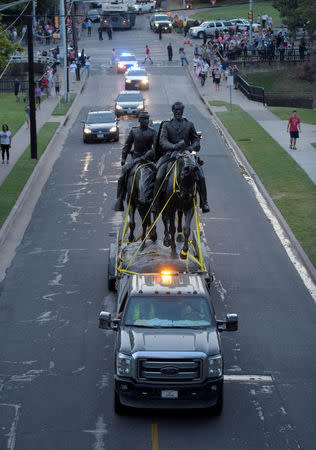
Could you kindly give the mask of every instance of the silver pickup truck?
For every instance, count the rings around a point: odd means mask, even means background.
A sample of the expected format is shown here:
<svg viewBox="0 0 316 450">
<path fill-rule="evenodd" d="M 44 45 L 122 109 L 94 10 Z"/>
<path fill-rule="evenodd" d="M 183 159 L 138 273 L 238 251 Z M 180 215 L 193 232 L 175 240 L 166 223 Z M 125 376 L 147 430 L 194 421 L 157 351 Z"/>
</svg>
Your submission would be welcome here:
<svg viewBox="0 0 316 450">
<path fill-rule="evenodd" d="M 221 414 L 223 399 L 223 359 L 220 335 L 221 331 L 236 331 L 238 327 L 238 315 L 228 313 L 225 321 L 217 320 L 209 291 L 209 280 L 197 273 L 181 273 L 163 270 L 161 273 L 150 274 L 124 275 L 119 281 L 117 310 L 114 318 L 109 312 L 101 312 L 99 318 L 99 328 L 110 329 L 116 333 L 114 371 L 115 387 L 114 398 L 115 412 L 121 414 L 127 411 L 128 407 L 147 408 L 207 408 L 215 414 Z"/>
</svg>

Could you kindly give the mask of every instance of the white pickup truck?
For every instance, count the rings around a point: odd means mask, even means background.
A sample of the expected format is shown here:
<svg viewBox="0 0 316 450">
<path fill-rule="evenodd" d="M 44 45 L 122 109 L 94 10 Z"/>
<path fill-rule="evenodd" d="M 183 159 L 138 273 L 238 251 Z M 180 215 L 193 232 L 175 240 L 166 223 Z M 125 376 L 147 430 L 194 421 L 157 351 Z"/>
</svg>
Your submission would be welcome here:
<svg viewBox="0 0 316 450">
<path fill-rule="evenodd" d="M 154 11 L 155 7 L 155 2 L 153 1 L 136 1 L 132 6 L 132 7 L 136 13 L 140 14 Z"/>
</svg>

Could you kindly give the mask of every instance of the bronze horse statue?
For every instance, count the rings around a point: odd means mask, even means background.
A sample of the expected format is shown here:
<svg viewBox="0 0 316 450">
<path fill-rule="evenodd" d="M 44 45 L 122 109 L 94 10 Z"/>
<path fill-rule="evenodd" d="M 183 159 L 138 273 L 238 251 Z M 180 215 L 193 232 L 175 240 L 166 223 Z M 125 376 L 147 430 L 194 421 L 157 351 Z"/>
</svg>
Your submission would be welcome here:
<svg viewBox="0 0 316 450">
<path fill-rule="evenodd" d="M 146 231 L 151 225 L 151 214 L 149 209 L 153 199 L 154 182 L 155 180 L 156 168 L 153 163 L 150 162 L 145 164 L 138 164 L 132 169 L 128 178 L 127 189 L 127 201 L 129 205 L 129 227 L 130 233 L 128 239 L 129 243 L 135 240 L 134 232 L 135 228 L 135 213 L 137 209 L 142 222 L 142 229 L 141 242 L 146 238 Z M 154 225 L 149 234 L 150 239 L 154 242 L 157 240 L 157 235 L 156 228 Z M 145 245 L 144 241 L 143 248 Z"/>
<path fill-rule="evenodd" d="M 184 244 L 180 254 L 181 259 L 186 259 L 189 245 L 189 238 L 191 230 L 191 223 L 194 213 L 194 200 L 196 200 L 196 187 L 198 166 L 194 155 L 188 151 L 184 151 L 176 156 L 176 159 L 169 163 L 168 171 L 169 173 L 162 187 L 162 191 L 158 200 L 158 211 L 162 210 L 162 218 L 164 225 L 164 238 L 163 242 L 165 246 L 171 247 L 171 255 L 177 257 L 175 238 L 176 229 L 175 222 L 175 218 L 177 211 L 179 220 L 178 227 L 178 232 L 182 232 L 182 215 L 184 216 L 183 235 Z M 178 238 L 178 241 L 183 240 Z"/>
</svg>

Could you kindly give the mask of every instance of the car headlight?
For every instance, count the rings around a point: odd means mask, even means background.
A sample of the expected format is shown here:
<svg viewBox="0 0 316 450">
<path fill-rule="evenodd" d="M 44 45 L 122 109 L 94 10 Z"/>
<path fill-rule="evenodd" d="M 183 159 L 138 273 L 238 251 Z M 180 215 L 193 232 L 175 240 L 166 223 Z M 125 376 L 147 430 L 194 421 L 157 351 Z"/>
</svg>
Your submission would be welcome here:
<svg viewBox="0 0 316 450">
<path fill-rule="evenodd" d="M 160 25 L 156 23 L 155 26 L 158 27 Z"/>
<path fill-rule="evenodd" d="M 172 25 L 173 24 L 169 23 L 168 26 L 171 27 Z"/>
<path fill-rule="evenodd" d="M 195 33 L 198 31 L 196 29 L 192 29 L 192 32 Z"/>
<path fill-rule="evenodd" d="M 131 83 L 131 80 L 129 79 L 124 80 L 127 82 L 125 83 Z"/>
<path fill-rule="evenodd" d="M 141 104 L 137 106 L 137 109 L 143 109 L 144 106 L 145 105 Z"/>
<path fill-rule="evenodd" d="M 109 132 L 116 132 L 117 131 L 117 127 L 115 125 L 113 128 L 112 126 L 109 130 Z"/>
<path fill-rule="evenodd" d="M 116 104 L 116 109 L 121 110 L 119 109 L 123 109 L 121 108 L 123 107 L 118 104 Z"/>
<path fill-rule="evenodd" d="M 146 78 L 142 80 L 142 83 L 146 84 L 150 81 L 148 80 L 150 79 Z"/>
<path fill-rule="evenodd" d="M 90 129 L 85 127 L 84 129 L 84 133 L 87 134 L 89 134 L 93 131 Z"/>
<path fill-rule="evenodd" d="M 117 358 L 116 371 L 117 369 L 117 375 L 125 376 L 129 376 L 131 372 L 131 362 L 132 358 L 131 357 L 121 353 L 118 353 Z"/>
<path fill-rule="evenodd" d="M 219 355 L 215 356 L 213 356 L 208 358 L 208 369 L 209 377 L 218 377 L 222 376 L 222 357 Z"/>
<path fill-rule="evenodd" d="M 124 67 L 124 63 L 120 62 L 119 61 L 118 66 L 119 68 L 123 68 Z"/>
</svg>

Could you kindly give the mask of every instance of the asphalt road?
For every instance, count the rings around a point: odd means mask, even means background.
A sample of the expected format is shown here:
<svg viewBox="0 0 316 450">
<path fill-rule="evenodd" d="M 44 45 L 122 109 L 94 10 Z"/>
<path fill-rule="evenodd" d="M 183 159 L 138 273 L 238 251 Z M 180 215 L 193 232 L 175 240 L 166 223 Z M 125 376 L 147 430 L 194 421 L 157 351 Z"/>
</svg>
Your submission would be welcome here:
<svg viewBox="0 0 316 450">
<path fill-rule="evenodd" d="M 207 112 L 200 102 L 186 73 L 176 60 L 169 68 L 166 59 L 166 47 L 169 37 L 164 35 L 161 42 L 148 30 L 145 17 L 140 17 L 134 31 L 114 34 L 113 41 L 98 41 L 95 33 L 89 41 L 81 42 L 92 60 L 92 74 L 78 104 L 77 118 L 64 143 L 64 147 L 38 202 L 24 236 L 0 289 L 0 449 L 33 450 L 94 450 L 153 449 L 168 450 L 250 449 L 312 449 L 315 435 L 315 327 L 315 305 L 258 203 L 251 187 L 218 135 Z M 201 156 L 203 161 L 212 212 L 201 217 L 210 252 L 215 277 L 213 296 L 218 319 L 228 312 L 237 312 L 241 320 L 238 333 L 224 334 L 222 340 L 225 358 L 225 399 L 222 417 L 210 417 L 198 411 L 176 412 L 137 411 L 129 416 L 117 417 L 113 410 L 113 334 L 97 329 L 97 319 L 100 309 L 115 310 L 115 296 L 108 292 L 106 276 L 108 250 L 112 233 L 121 228 L 124 215 L 112 211 L 120 168 L 121 145 L 135 119 L 121 120 L 120 143 L 82 144 L 80 121 L 88 109 L 97 106 L 111 106 L 118 91 L 123 88 L 122 77 L 108 68 L 111 47 L 133 51 L 142 58 L 146 41 L 152 50 L 154 65 L 150 67 L 151 77 L 150 91 L 144 93 L 148 110 L 153 119 L 169 118 L 173 101 L 182 99 L 186 105 L 185 114 L 203 133 Z M 172 35 L 176 59 L 179 45 Z M 251 380 L 249 375 L 259 375 L 258 380 Z"/>
</svg>

